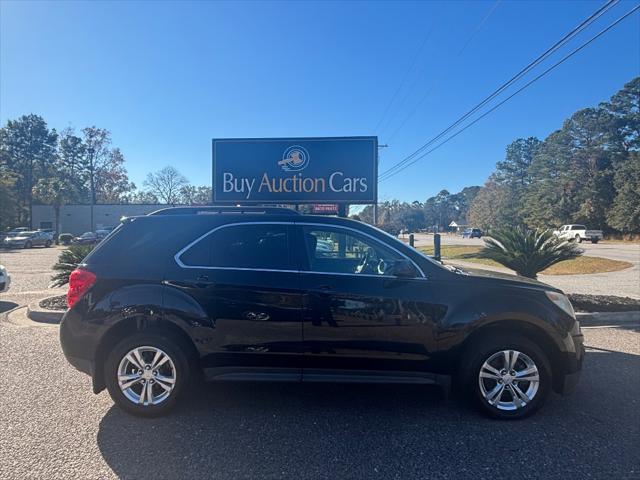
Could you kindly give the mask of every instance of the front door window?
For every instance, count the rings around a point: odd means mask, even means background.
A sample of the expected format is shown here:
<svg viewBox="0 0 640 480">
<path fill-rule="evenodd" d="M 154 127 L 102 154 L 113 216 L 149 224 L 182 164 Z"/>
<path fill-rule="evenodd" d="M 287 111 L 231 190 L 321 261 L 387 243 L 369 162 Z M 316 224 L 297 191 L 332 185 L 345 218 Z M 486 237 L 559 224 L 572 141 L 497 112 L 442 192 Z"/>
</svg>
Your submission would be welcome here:
<svg viewBox="0 0 640 480">
<path fill-rule="evenodd" d="M 397 253 L 374 240 L 358 234 L 349 232 L 339 228 L 306 226 L 303 229 L 310 271 L 315 272 L 346 274 L 356 274 L 384 276 L 390 274 L 392 264 L 401 257 Z"/>
</svg>

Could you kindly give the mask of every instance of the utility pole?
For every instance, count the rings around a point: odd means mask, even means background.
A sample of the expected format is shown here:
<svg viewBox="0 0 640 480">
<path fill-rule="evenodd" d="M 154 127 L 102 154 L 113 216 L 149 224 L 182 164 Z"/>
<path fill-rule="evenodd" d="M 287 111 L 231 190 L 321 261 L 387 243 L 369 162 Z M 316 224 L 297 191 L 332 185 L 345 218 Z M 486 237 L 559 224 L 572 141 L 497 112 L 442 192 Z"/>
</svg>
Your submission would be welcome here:
<svg viewBox="0 0 640 480">
<path fill-rule="evenodd" d="M 377 195 L 378 189 L 376 186 L 376 198 L 373 205 L 373 222 L 374 226 L 377 226 L 378 220 L 378 202 Z M 376 172 L 378 172 L 379 162 L 379 152 L 377 152 L 376 157 Z M 382 148 L 387 148 L 390 146 L 387 144 L 381 144 L 383 145 L 378 145 L 378 150 Z M 375 178 L 376 182 L 378 182 L 378 178 Z"/>
<path fill-rule="evenodd" d="M 94 161 L 95 163 L 94 153 L 94 149 L 90 147 L 87 149 L 88 157 L 90 160 L 89 164 L 90 176 L 90 231 L 94 231 L 94 206 L 96 202 L 95 183 L 95 168 Z"/>
</svg>

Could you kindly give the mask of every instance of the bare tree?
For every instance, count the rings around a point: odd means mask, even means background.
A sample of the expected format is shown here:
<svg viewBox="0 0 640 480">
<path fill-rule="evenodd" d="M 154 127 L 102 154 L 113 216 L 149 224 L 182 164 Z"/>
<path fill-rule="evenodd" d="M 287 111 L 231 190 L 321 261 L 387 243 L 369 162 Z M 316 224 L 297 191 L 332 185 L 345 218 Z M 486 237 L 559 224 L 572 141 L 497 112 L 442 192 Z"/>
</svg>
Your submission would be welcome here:
<svg viewBox="0 0 640 480">
<path fill-rule="evenodd" d="M 148 174 L 144 184 L 149 190 L 153 194 L 163 203 L 174 205 L 180 201 L 182 188 L 189 184 L 188 180 L 174 167 L 168 166 L 156 172 L 152 172 Z"/>
</svg>

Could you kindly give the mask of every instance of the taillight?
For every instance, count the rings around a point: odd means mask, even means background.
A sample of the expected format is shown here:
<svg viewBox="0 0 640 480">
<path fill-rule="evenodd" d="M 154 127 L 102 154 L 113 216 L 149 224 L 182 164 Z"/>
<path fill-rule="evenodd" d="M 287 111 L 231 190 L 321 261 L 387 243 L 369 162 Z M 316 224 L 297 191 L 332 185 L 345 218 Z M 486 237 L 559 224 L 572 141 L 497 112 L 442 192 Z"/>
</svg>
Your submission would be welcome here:
<svg viewBox="0 0 640 480">
<path fill-rule="evenodd" d="M 82 269 L 76 269 L 70 274 L 69 281 L 69 286 L 67 294 L 67 304 L 70 309 L 76 301 L 95 283 L 97 276 L 88 270 Z"/>
</svg>

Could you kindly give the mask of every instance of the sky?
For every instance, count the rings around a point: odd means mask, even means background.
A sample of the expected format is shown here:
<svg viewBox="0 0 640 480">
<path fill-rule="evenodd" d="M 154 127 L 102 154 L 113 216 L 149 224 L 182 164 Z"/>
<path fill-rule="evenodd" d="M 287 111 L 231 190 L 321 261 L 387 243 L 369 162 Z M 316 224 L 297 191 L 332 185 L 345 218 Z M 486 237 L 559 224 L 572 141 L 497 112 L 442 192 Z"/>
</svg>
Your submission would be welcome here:
<svg viewBox="0 0 640 480">
<path fill-rule="evenodd" d="M 380 150 L 380 172 L 407 156 L 470 109 L 601 6 L 602 1 L 309 2 L 156 2 L 22 1 L 0 0 L 0 123 L 31 113 L 39 114 L 54 128 L 97 126 L 111 130 L 113 143 L 123 151 L 130 178 L 141 188 L 147 173 L 172 164 L 195 185 L 211 183 L 211 139 L 234 137 L 295 137 L 377 135 L 380 143 L 390 146 Z M 640 73 L 640 16 L 637 12 L 542 79 L 441 148 L 379 186 L 379 200 L 423 201 L 443 189 L 456 192 L 466 186 L 483 184 L 511 141 L 528 136 L 546 137 L 576 110 L 603 102 Z M 550 65 L 636 5 L 638 1 L 622 1 L 544 65 Z"/>
</svg>

